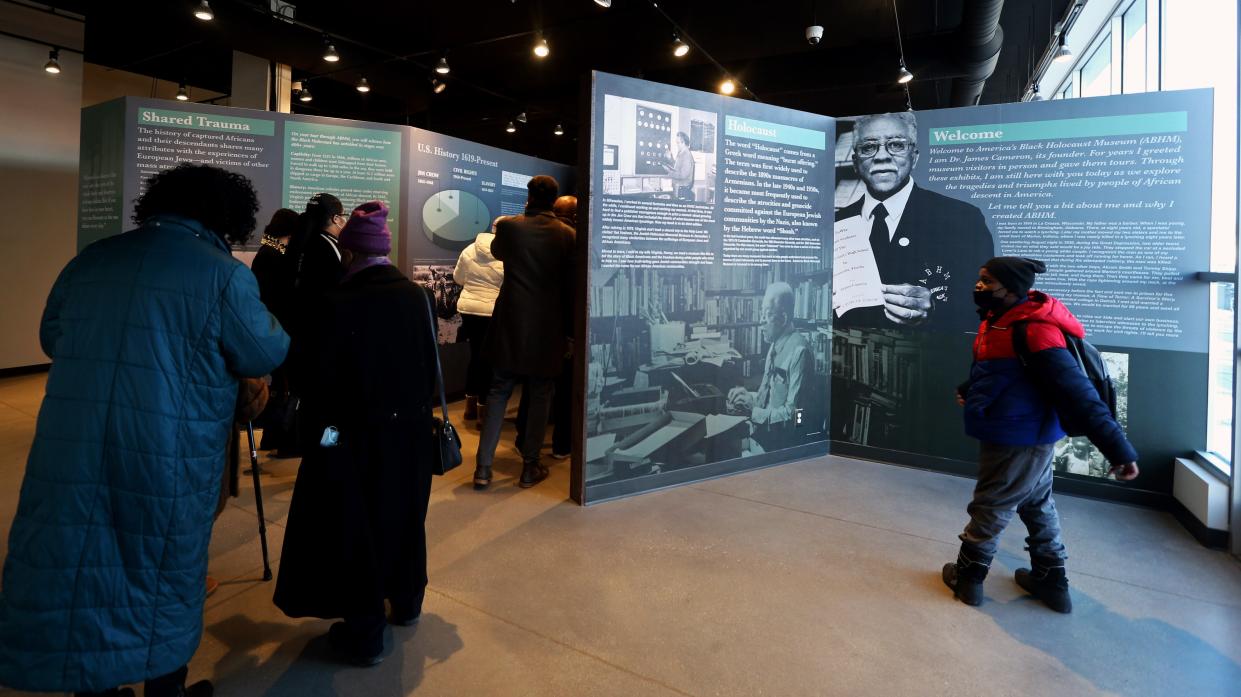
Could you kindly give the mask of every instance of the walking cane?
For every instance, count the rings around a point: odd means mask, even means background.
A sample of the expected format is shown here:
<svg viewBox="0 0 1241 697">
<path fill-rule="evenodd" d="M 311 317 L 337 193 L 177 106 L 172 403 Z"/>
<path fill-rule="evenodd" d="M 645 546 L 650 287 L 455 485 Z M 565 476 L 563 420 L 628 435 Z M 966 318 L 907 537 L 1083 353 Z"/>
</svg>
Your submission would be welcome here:
<svg viewBox="0 0 1241 697">
<path fill-rule="evenodd" d="M 250 457 L 252 466 L 251 470 L 253 481 L 256 505 L 258 515 L 263 564 L 263 581 L 269 581 L 273 578 L 268 559 L 268 546 L 260 480 L 260 471 L 255 441 L 254 430 L 252 421 L 247 423 L 247 432 L 249 443 Z"/>
</svg>

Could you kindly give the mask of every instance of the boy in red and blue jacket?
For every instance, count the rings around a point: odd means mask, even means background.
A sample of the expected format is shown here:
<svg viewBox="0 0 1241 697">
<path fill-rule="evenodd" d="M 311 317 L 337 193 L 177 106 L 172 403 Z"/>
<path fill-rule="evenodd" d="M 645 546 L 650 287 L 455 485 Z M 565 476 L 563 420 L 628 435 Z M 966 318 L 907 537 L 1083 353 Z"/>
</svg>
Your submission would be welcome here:
<svg viewBox="0 0 1241 697">
<path fill-rule="evenodd" d="M 974 293 L 982 321 L 973 348 L 974 359 L 969 380 L 958 388 L 957 400 L 964 408 L 965 432 L 980 441 L 979 474 L 957 561 L 944 566 L 942 578 L 957 598 L 974 607 L 983 601 L 982 586 L 1002 533 L 1016 511 L 1028 529 L 1027 545 L 1033 568 L 1016 570 L 1016 583 L 1053 609 L 1067 614 L 1071 608 L 1059 520 L 1052 494 L 1054 444 L 1064 436 L 1057 413 L 1087 425 L 1088 437 L 1112 465 L 1109 473 L 1126 482 L 1138 476 L 1137 453 L 1066 345 L 1065 334 L 1084 338 L 1084 327 L 1060 301 L 1032 289 L 1035 275 L 1046 270 L 1044 262 L 1018 257 L 996 257 L 982 266 Z M 1013 325 L 1025 322 L 1029 353 L 1024 364 L 1013 343 Z"/>
</svg>

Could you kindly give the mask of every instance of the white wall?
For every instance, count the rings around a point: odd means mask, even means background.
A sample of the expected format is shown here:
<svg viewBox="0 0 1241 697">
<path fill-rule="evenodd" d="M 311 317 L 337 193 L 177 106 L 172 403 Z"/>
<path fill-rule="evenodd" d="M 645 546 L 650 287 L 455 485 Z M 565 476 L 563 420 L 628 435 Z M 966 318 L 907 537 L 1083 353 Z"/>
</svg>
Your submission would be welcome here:
<svg viewBox="0 0 1241 697">
<path fill-rule="evenodd" d="M 51 45 L 81 49 L 84 38 L 84 23 L 0 1 L 0 24 L 6 32 L 48 42 L 41 44 L 0 35 L 0 153 L 0 276 L 5 296 L 0 305 L 0 370 L 49 363 L 38 344 L 38 327 L 45 301 L 56 276 L 76 251 L 77 189 L 81 108 L 127 95 L 173 99 L 179 85 L 145 76 L 83 63 L 81 54 L 63 49 L 58 56 L 63 72 L 55 77 L 42 70 Z M 217 93 L 191 87 L 191 99 L 202 100 L 217 97 Z"/>
<path fill-rule="evenodd" d="M 79 131 L 83 67 L 80 54 L 62 50 L 59 60 L 64 72 L 54 77 L 43 71 L 50 47 L 0 35 L 0 161 L 0 250 L 0 276 L 3 280 L 5 299 L 0 304 L 0 369 L 41 364 L 49 362 L 38 346 L 38 325 L 46 297 L 60 269 L 75 254 Z M 0 5 L 0 24 L 9 32 L 64 45 L 81 48 L 83 24 L 5 3 Z"/>
</svg>

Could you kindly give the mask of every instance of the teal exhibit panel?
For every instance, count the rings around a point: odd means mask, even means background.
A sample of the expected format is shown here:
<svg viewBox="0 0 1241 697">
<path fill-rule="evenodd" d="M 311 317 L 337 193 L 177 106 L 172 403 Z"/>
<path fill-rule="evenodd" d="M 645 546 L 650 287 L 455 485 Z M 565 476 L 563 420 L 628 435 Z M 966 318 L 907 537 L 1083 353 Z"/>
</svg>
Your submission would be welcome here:
<svg viewBox="0 0 1241 697">
<path fill-rule="evenodd" d="M 835 279 L 831 433 L 833 452 L 963 473 L 973 472 L 977 443 L 965 436 L 953 392 L 968 376 L 978 321 L 970 293 L 982 262 L 995 254 L 1043 259 L 1049 270 L 1036 278 L 1035 288 L 1063 301 L 1085 326 L 1088 339 L 1102 350 L 1119 391 L 1118 417 L 1141 456 L 1142 477 L 1121 490 L 1105 481 L 1108 464 L 1084 437 L 1058 443 L 1053 466 L 1066 485 L 1101 495 L 1140 498 L 1171 493 L 1172 459 L 1202 447 L 1206 430 L 1209 287 L 1194 275 L 1209 269 L 1212 106 L 1210 89 L 986 106 L 838 119 L 835 149 Z M 912 319 L 890 302 L 894 292 L 928 301 L 924 310 Z"/>
<path fill-rule="evenodd" d="M 142 193 L 147 177 L 182 162 L 210 164 L 241 173 L 253 181 L 261 204 L 251 248 L 257 248 L 261 229 L 279 207 L 301 212 L 312 195 L 325 191 L 339 197 L 347 211 L 368 200 L 384 200 L 390 207 L 389 224 L 394 236 L 392 257 L 409 277 L 435 290 L 442 343 L 454 343 L 460 319 L 454 303 L 460 290 L 451 277 L 458 254 L 499 215 L 520 214 L 524 209 L 527 181 L 536 174 L 552 174 L 570 194 L 575 176 L 571 167 L 411 127 L 141 98 L 123 98 L 82 110 L 79 247 L 131 228 L 132 202 Z"/>
<path fill-rule="evenodd" d="M 347 211 L 366 201 L 383 199 L 389 206 L 388 224 L 395 234 L 403 228 L 402 183 L 403 128 L 386 125 L 303 117 L 288 117 L 284 124 L 283 149 L 282 206 L 298 211 L 303 210 L 310 197 L 319 192 L 331 192 L 339 198 Z M 392 257 L 399 258 L 402 239 L 396 236 Z"/>
<path fill-rule="evenodd" d="M 827 452 L 831 347 L 831 193 L 834 187 L 832 118 L 602 73 L 594 73 L 591 114 L 588 241 L 588 270 L 584 413 L 585 445 L 575 478 L 574 497 L 586 504 Z"/>
<path fill-rule="evenodd" d="M 337 195 L 348 210 L 366 200 L 385 200 L 392 211 L 389 221 L 395 233 L 402 225 L 403 157 L 407 127 L 141 98 L 123 98 L 83 110 L 81 155 L 84 164 L 80 180 L 83 197 L 79 217 L 79 249 L 98 239 L 130 229 L 133 200 L 142 193 L 147 177 L 183 162 L 210 164 L 243 174 L 252 180 L 259 197 L 258 229 L 251 243 L 257 245 L 259 233 L 276 209 L 286 207 L 301 212 L 310 196 L 323 190 Z"/>
<path fill-rule="evenodd" d="M 408 186 L 405 191 L 405 206 L 410 218 L 405 231 L 405 253 L 402 257 L 405 272 L 413 279 L 431 288 L 435 295 L 441 344 L 457 343 L 461 319 L 455 302 L 461 290 L 452 275 L 458 256 L 480 233 L 488 230 L 496 217 L 521 214 L 525 207 L 528 181 L 535 175 L 549 175 L 556 179 L 563 194 L 572 194 L 576 170 L 569 166 L 415 128 L 408 128 L 410 146 L 407 153 Z"/>
</svg>

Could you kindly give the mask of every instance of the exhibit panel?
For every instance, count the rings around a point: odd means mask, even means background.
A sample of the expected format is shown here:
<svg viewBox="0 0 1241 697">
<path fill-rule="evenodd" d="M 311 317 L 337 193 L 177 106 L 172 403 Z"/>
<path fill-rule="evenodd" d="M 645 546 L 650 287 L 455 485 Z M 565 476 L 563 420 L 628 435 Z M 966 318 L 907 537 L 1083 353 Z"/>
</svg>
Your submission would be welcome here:
<svg viewBox="0 0 1241 697">
<path fill-rule="evenodd" d="M 960 108 L 838 120 L 836 151 L 836 321 L 832 373 L 833 405 L 831 423 L 833 452 L 959 472 L 972 472 L 977 443 L 964 435 L 953 392 L 967 378 L 978 321 L 970 294 L 981 263 L 994 254 L 1043 259 L 1049 270 L 1036 278 L 1035 288 L 1063 301 L 1085 326 L 1088 339 L 1102 350 L 1118 392 L 1118 418 L 1141 455 L 1143 476 L 1134 488 L 1158 494 L 1170 494 L 1172 459 L 1200 448 L 1206 431 L 1206 405 L 1194 397 L 1207 392 L 1208 286 L 1194 275 L 1209 268 L 1212 91 L 1198 90 Z M 1107 462 L 1084 437 L 1059 442 L 1053 464 L 1061 477 L 1097 482 L 1106 476 Z M 905 324 L 884 313 L 879 284 L 917 289 L 931 300 L 927 315 Z M 874 190 L 896 189 L 876 222 Z"/>
<path fill-rule="evenodd" d="M 411 214 L 406 233 L 403 267 L 409 277 L 429 287 L 435 294 L 441 344 L 457 343 L 461 317 L 455 305 L 461 289 L 452 276 L 459 254 L 499 216 L 518 215 L 524 212 L 528 180 L 537 175 L 550 175 L 558 181 L 561 195 L 574 193 L 575 171 L 573 167 L 415 128 L 408 128 L 410 145 L 407 160 L 409 184 L 405 191 L 406 208 Z M 446 357 L 450 363 L 458 357 Z"/>
<path fill-rule="evenodd" d="M 409 277 L 435 292 L 442 344 L 456 343 L 460 317 L 456 309 L 457 286 L 451 276 L 458 254 L 498 216 L 523 212 L 528 180 L 536 174 L 551 174 L 561 183 L 562 193 L 571 193 L 575 175 L 572 167 L 411 127 L 143 98 L 123 98 L 82 110 L 79 247 L 130 228 L 131 202 L 142 193 L 146 177 L 184 161 L 214 165 L 248 176 L 259 195 L 258 227 L 248 249 L 257 249 L 261 229 L 279 207 L 301 212 L 312 195 L 324 191 L 339 197 L 347 211 L 368 200 L 384 200 L 389 206 L 388 223 L 394 234 L 392 257 Z M 449 350 L 445 357 L 450 391 L 458 391 L 464 358 Z"/>
<path fill-rule="evenodd" d="M 256 247 L 260 230 L 278 208 L 285 207 L 301 212 L 311 195 L 323 191 L 338 195 L 347 211 L 368 200 L 381 199 L 390 205 L 389 223 L 394 231 L 404 228 L 400 207 L 403 176 L 401 164 L 406 127 L 191 103 L 127 97 L 82 110 L 82 156 L 84 165 L 80 179 L 83 194 L 89 194 L 79 214 L 79 249 L 96 240 L 129 229 L 132 201 L 142 193 L 147 177 L 183 162 L 209 164 L 246 175 L 253 183 L 259 197 L 258 228 L 250 246 Z M 394 240 L 394 258 L 399 255 L 400 239 Z"/>
<path fill-rule="evenodd" d="M 593 83 L 589 179 L 588 314 L 584 417 L 585 443 L 576 499 L 591 503 L 685 482 L 826 453 L 831 309 L 830 196 L 833 186 L 831 118 L 716 95 L 595 72 Z"/>
</svg>

